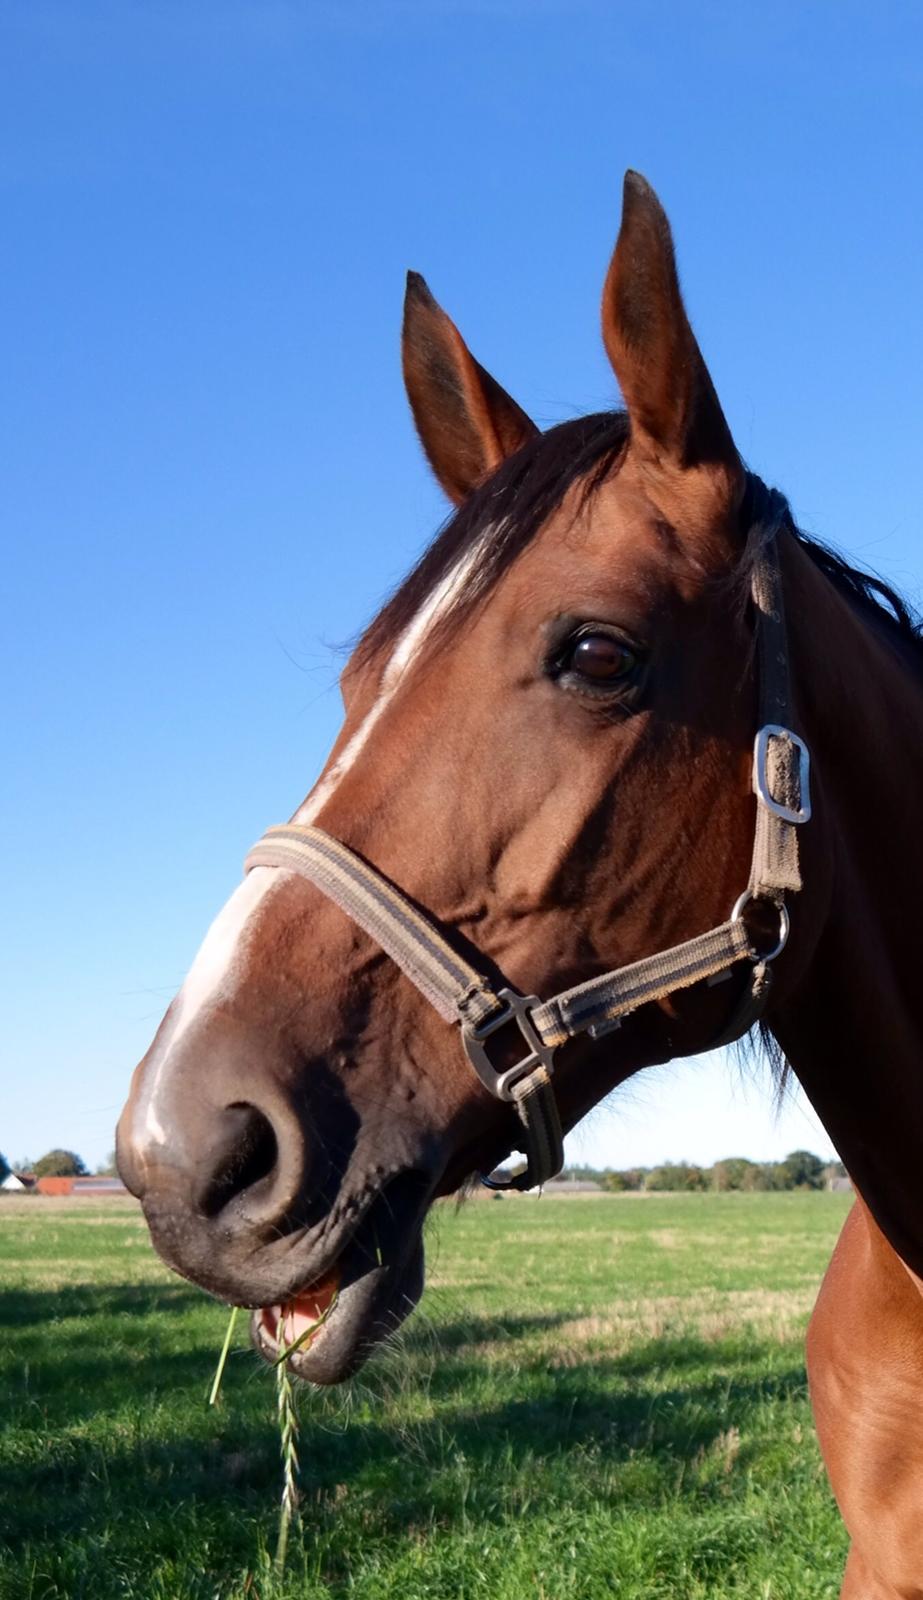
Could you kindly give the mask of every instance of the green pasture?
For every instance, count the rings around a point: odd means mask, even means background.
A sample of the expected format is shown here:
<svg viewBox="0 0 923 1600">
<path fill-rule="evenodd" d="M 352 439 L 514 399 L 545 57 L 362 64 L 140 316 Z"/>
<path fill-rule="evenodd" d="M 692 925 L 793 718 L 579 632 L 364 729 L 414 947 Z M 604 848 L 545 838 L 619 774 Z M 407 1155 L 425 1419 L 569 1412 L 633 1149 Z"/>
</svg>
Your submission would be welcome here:
<svg viewBox="0 0 923 1600">
<path fill-rule="evenodd" d="M 723 1600 L 821 1600 L 837 1596 L 846 1543 L 819 1461 L 806 1394 L 802 1345 L 809 1308 L 849 1200 L 837 1194 L 771 1193 L 483 1200 L 439 1208 L 427 1234 L 430 1283 L 421 1307 L 395 1342 L 346 1389 L 303 1393 L 301 1404 L 302 1522 L 292 1533 L 287 1574 L 277 1583 L 270 1570 L 280 1483 L 274 1380 L 240 1340 L 229 1362 L 219 1408 L 204 1403 L 226 1324 L 226 1311 L 166 1272 L 153 1256 L 138 1211 L 127 1201 L 0 1199 L 0 1600 L 295 1600 Z"/>
</svg>

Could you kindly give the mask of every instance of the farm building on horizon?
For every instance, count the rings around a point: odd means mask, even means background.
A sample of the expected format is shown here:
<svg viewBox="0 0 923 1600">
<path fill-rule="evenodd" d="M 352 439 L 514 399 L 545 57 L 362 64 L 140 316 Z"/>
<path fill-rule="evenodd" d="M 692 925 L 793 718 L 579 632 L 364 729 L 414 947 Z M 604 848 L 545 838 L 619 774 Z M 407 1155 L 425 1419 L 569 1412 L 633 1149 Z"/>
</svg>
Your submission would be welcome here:
<svg viewBox="0 0 923 1600">
<path fill-rule="evenodd" d="M 0 1180 L 0 1190 L 7 1192 L 21 1193 L 30 1191 L 35 1188 L 36 1181 L 33 1175 L 29 1173 L 16 1172 L 11 1170 L 6 1171 Z"/>
<path fill-rule="evenodd" d="M 54 1196 L 121 1196 L 129 1193 L 119 1177 L 104 1175 L 72 1176 L 53 1176 L 49 1175 L 32 1180 L 32 1185 L 39 1194 Z"/>
</svg>

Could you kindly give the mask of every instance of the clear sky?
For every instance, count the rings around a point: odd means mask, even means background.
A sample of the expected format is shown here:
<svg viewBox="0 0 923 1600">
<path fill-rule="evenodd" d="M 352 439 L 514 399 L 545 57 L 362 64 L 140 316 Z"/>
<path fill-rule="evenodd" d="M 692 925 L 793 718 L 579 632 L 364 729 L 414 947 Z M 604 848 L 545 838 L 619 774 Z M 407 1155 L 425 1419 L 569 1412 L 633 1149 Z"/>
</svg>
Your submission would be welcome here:
<svg viewBox="0 0 923 1600">
<path fill-rule="evenodd" d="M 436 529 L 446 509 L 421 460 L 400 385 L 398 335 L 405 268 L 422 270 L 478 355 L 543 425 L 616 400 L 598 333 L 598 296 L 618 222 L 621 173 L 631 164 L 654 182 L 672 218 L 689 310 L 740 446 L 753 467 L 788 492 L 801 523 L 919 596 L 923 583 L 918 478 L 923 422 L 923 7 L 915 3 L 553 0 L 111 0 L 4 0 L 0 10 L 0 250 L 3 264 L 0 500 L 3 528 L 3 981 L 0 1149 L 14 1158 L 66 1143 L 94 1163 L 106 1155 L 130 1071 L 260 830 L 290 813 L 316 774 L 339 720 L 338 655 Z M 615 1164 L 830 1147 L 796 1103 L 774 1124 L 769 1087 L 745 1094 L 721 1061 L 674 1065 L 594 1117 L 570 1153 Z"/>
</svg>

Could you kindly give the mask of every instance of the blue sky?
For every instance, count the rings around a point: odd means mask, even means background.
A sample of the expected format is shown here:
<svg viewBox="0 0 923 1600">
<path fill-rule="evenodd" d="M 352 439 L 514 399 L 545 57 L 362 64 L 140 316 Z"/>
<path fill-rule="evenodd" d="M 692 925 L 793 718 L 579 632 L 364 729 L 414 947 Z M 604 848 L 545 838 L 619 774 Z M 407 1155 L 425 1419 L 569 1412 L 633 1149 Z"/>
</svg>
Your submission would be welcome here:
<svg viewBox="0 0 923 1600">
<path fill-rule="evenodd" d="M 350 4 L 6 1 L 0 9 L 0 248 L 4 267 L 0 501 L 6 548 L 2 634 L 5 876 L 0 1150 L 18 1157 L 64 1142 L 94 1162 L 106 1155 L 129 1074 L 258 832 L 288 814 L 312 782 L 338 723 L 338 647 L 353 636 L 435 530 L 446 510 L 415 443 L 399 379 L 398 338 L 404 269 L 422 270 L 479 357 L 544 425 L 616 399 L 598 335 L 598 296 L 618 222 L 621 173 L 631 164 L 654 182 L 672 218 L 689 309 L 740 447 L 752 465 L 788 492 L 800 522 L 920 597 L 923 580 L 916 481 L 923 427 L 923 10 L 916 4 L 632 4 L 585 0 L 350 0 Z M 746 1092 L 720 1061 L 669 1068 L 593 1119 L 571 1152 L 613 1164 L 827 1146 L 797 1103 L 774 1124 L 768 1086 Z"/>
</svg>

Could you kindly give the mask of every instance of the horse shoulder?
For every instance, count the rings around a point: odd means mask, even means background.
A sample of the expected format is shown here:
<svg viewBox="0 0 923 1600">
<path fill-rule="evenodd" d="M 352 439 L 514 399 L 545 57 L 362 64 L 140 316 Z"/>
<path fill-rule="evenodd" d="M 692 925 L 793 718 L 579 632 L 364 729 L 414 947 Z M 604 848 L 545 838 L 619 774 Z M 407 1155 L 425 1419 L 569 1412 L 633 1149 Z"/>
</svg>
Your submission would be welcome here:
<svg viewBox="0 0 923 1600">
<path fill-rule="evenodd" d="M 807 1360 L 814 1416 L 827 1471 L 853 1545 L 841 1599 L 923 1600 L 923 1288 L 893 1251 L 859 1197 L 846 1220 L 819 1294 L 808 1335 Z"/>
</svg>

